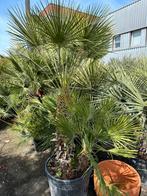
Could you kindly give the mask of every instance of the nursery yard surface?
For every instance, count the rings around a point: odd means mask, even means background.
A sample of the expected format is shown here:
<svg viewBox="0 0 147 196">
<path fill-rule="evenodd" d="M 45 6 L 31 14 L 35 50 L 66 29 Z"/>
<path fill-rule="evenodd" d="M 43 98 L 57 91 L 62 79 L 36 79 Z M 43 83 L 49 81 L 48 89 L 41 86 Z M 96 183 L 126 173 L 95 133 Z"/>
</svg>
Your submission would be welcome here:
<svg viewBox="0 0 147 196">
<path fill-rule="evenodd" d="M 21 136 L 16 132 L 13 131 L 9 129 L 0 129 L 0 196 L 50 196 L 47 179 L 44 172 L 44 163 L 48 156 L 48 151 L 40 153 L 37 153 L 34 149 L 34 147 L 31 140 L 23 141 Z M 147 188 L 145 185 L 142 191 L 141 196 L 147 196 Z M 89 196 L 93 196 L 93 194 L 89 194 Z"/>
<path fill-rule="evenodd" d="M 16 132 L 8 130 L 0 130 L 0 196 L 49 196 L 49 192 L 47 180 L 44 173 L 44 163 L 46 159 L 48 156 L 48 152 L 40 153 L 36 153 L 32 144 L 31 140 L 22 142 L 22 137 Z"/>
<path fill-rule="evenodd" d="M 22 136 L 18 133 L 9 129 L 1 129 L 0 127 L 0 196 L 50 196 L 47 179 L 45 175 L 44 168 L 44 164 L 49 155 L 49 152 L 47 151 L 39 153 L 36 152 L 33 145 L 32 144 L 32 140 L 22 140 Z M 93 194 L 89 194 L 89 196 L 93 196 Z"/>
</svg>

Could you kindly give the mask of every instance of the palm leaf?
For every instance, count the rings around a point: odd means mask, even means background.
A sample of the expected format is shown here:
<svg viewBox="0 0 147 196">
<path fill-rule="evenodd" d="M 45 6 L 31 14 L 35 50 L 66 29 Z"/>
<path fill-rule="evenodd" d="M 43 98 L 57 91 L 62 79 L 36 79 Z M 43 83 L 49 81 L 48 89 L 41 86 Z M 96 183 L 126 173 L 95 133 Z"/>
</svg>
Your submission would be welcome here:
<svg viewBox="0 0 147 196">
<path fill-rule="evenodd" d="M 84 54 L 89 57 L 94 58 L 100 58 L 107 53 L 112 35 L 112 27 L 110 18 L 108 18 L 108 10 L 104 7 L 100 6 L 96 8 L 90 6 L 87 10 L 80 10 L 79 6 L 73 6 L 69 2 L 70 8 L 65 8 L 65 4 L 60 1 L 53 1 L 50 8 L 47 10 L 41 3 L 41 6 L 36 6 L 34 10 L 32 10 L 32 14 L 27 15 L 18 8 L 11 11 L 9 11 L 11 19 L 9 25 L 9 32 L 17 42 L 21 42 L 25 46 L 33 48 L 40 47 L 47 47 L 59 49 L 60 48 L 69 48 L 73 50 L 79 51 L 83 50 Z"/>
</svg>

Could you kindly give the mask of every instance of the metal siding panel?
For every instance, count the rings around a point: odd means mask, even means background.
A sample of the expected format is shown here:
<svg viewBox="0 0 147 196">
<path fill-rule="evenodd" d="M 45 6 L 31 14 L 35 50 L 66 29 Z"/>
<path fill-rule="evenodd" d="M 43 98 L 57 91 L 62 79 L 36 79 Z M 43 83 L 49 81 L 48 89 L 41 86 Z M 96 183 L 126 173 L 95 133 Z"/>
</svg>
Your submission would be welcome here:
<svg viewBox="0 0 147 196">
<path fill-rule="evenodd" d="M 142 28 L 147 26 L 147 0 L 141 0 L 131 5 L 117 11 L 113 13 L 112 14 L 112 19 L 114 22 L 115 27 L 114 28 L 114 32 L 116 32 L 116 34 L 120 34 L 131 31 L 133 30 Z"/>
<path fill-rule="evenodd" d="M 145 46 L 146 42 L 146 29 L 142 29 L 141 32 L 141 46 Z"/>
<path fill-rule="evenodd" d="M 106 62 L 108 62 L 110 59 L 115 58 L 121 59 L 125 57 L 136 57 L 147 56 L 147 47 L 142 47 L 138 48 L 134 48 L 125 50 L 117 51 L 110 53 L 105 56 L 103 60 Z"/>
<path fill-rule="evenodd" d="M 121 34 L 121 48 L 112 51 L 112 48 L 110 48 L 110 53 L 103 58 L 108 60 L 107 61 L 111 58 L 121 58 L 125 56 L 134 56 L 132 57 L 141 56 L 143 55 L 147 56 L 147 47 L 130 48 L 131 35 L 131 31 L 133 31 L 138 29 L 142 29 L 141 32 L 141 46 L 146 46 L 147 42 L 146 38 L 147 20 L 147 0 L 140 0 L 119 10 L 112 13 L 110 15 L 114 21 L 115 25 L 114 31 L 115 33 L 115 35 L 120 34 Z"/>
</svg>

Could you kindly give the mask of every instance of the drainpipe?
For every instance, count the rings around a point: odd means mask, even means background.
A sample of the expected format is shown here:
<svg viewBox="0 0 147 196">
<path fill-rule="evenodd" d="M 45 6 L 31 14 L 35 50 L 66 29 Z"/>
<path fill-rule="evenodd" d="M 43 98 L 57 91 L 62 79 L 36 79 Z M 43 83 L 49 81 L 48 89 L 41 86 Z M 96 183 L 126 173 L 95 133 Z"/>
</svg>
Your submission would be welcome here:
<svg viewBox="0 0 147 196">
<path fill-rule="evenodd" d="M 29 15 L 30 15 L 30 0 L 25 0 L 25 4 L 26 14 Z"/>
</svg>

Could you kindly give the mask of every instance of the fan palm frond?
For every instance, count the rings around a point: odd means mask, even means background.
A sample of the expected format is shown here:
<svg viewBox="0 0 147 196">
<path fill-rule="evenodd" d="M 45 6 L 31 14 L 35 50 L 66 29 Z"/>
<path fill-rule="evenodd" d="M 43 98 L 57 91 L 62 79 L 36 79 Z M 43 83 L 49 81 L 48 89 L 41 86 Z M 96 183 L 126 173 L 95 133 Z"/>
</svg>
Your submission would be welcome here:
<svg viewBox="0 0 147 196">
<path fill-rule="evenodd" d="M 61 48 L 71 48 L 72 50 L 83 51 L 85 55 L 91 58 L 100 58 L 107 53 L 112 35 L 112 27 L 110 18 L 108 16 L 108 11 L 105 7 L 99 6 L 96 8 L 90 6 L 87 10 L 80 10 L 80 6 L 73 6 L 69 2 L 70 8 L 66 8 L 66 5 L 60 1 L 54 0 L 49 6 L 45 7 L 42 5 L 35 8 L 30 15 L 27 15 L 18 8 L 12 11 L 9 11 L 11 19 L 9 25 L 10 27 L 9 32 L 17 42 L 22 43 L 26 47 L 34 48 L 39 47 L 43 47 L 56 48 L 57 50 Z"/>
<path fill-rule="evenodd" d="M 143 88 L 145 80 L 141 75 L 139 76 L 131 74 L 129 71 L 125 70 L 123 66 L 117 64 L 115 63 L 117 62 L 113 63 L 113 68 L 111 68 L 111 72 L 110 74 L 113 80 L 116 85 L 113 86 L 110 91 L 111 91 L 111 93 L 121 101 L 123 100 L 123 103 L 128 107 L 128 111 L 131 112 L 136 112 L 140 113 L 143 109 L 144 105 L 145 107 L 147 103 L 147 97 L 145 93 L 146 91 L 146 89 L 143 90 Z"/>
<path fill-rule="evenodd" d="M 67 117 L 63 116 L 59 116 L 56 121 L 57 123 L 56 125 L 62 134 L 72 138 L 76 136 L 76 135 L 83 140 L 86 137 L 89 141 L 92 147 L 86 149 L 97 149 L 100 151 L 107 151 L 111 153 L 117 154 L 128 157 L 135 156 L 135 153 L 137 153 L 136 148 L 137 137 L 138 137 L 137 131 L 141 129 L 139 124 L 133 117 L 122 112 L 120 113 L 121 109 L 115 100 L 110 99 L 102 100 L 97 107 L 92 104 L 88 105 L 88 100 L 83 98 L 75 102 L 76 103 L 73 108 L 71 102 L 70 105 L 69 116 Z"/>
<path fill-rule="evenodd" d="M 75 88 L 80 90 L 84 92 L 92 94 L 93 96 L 97 96 L 107 91 L 108 87 L 109 88 L 108 73 L 105 69 L 103 64 L 97 61 L 92 61 L 89 59 L 84 61 L 83 62 L 78 68 L 74 76 L 74 78 Z"/>
</svg>

